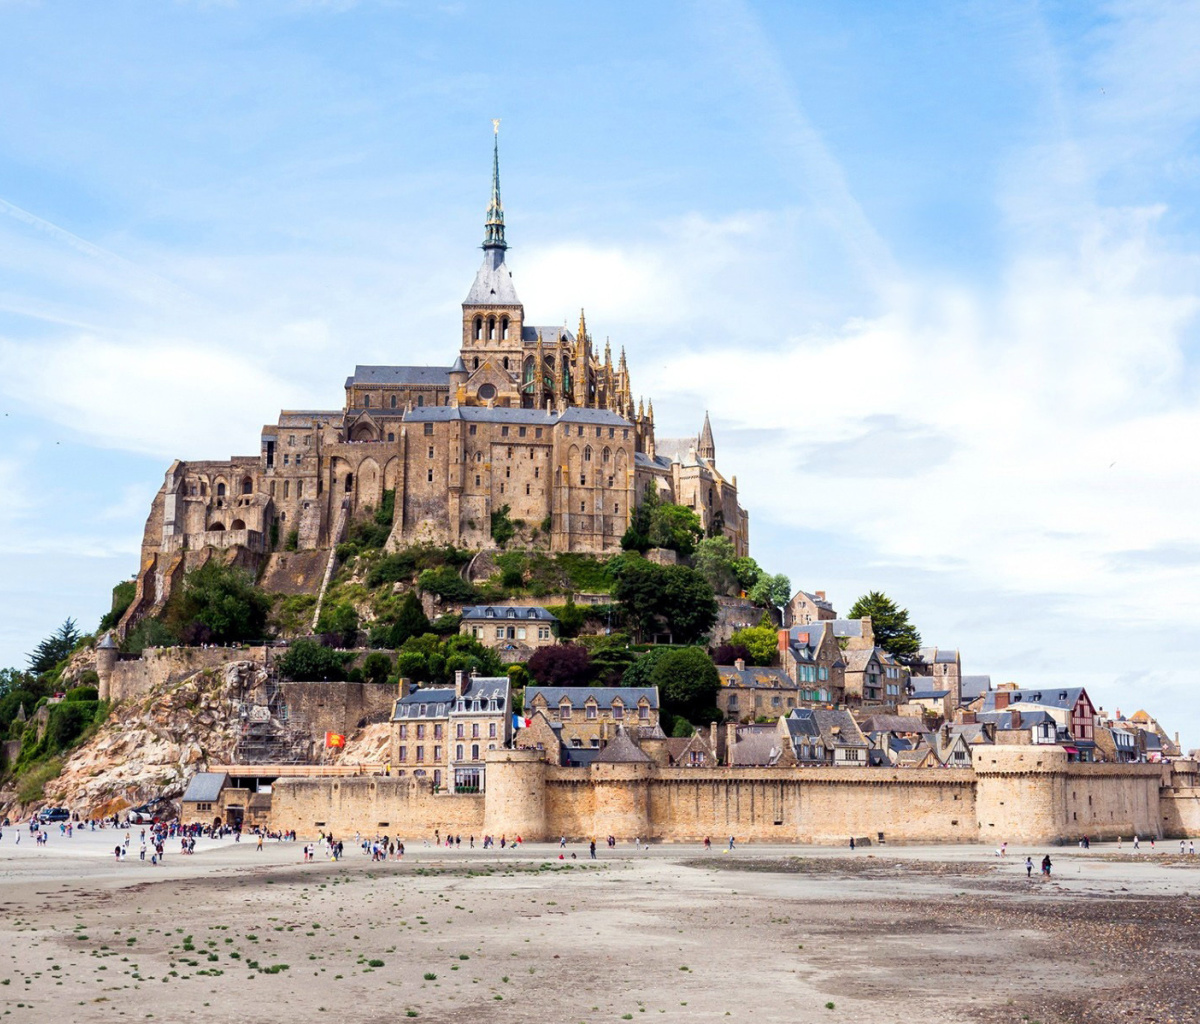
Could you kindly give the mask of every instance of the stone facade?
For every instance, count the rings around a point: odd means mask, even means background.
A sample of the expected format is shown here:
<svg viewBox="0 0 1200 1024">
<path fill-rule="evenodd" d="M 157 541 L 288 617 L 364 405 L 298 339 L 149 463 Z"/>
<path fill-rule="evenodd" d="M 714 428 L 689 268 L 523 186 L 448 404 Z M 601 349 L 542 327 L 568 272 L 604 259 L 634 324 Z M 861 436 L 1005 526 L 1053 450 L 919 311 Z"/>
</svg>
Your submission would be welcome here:
<svg viewBox="0 0 1200 1024">
<path fill-rule="evenodd" d="M 505 514 L 521 527 L 520 540 L 558 551 L 617 552 L 635 506 L 653 483 L 662 498 L 694 508 L 706 530 L 727 535 L 741 556 L 749 553 L 748 516 L 738 503 L 736 477 L 727 478 L 716 466 L 715 446 L 708 418 L 695 438 L 656 442 L 653 403 L 635 399 L 624 351 L 615 362 L 607 341 L 602 355 L 581 313 L 577 330 L 528 323 L 508 267 L 496 165 L 482 264 L 461 310 L 459 353 L 451 366 L 359 365 L 345 383 L 342 409 L 286 411 L 262 430 L 258 453 L 219 461 L 174 461 L 153 503 L 144 531 L 137 596 L 119 627 L 122 635 L 140 618 L 161 609 L 184 572 L 216 554 L 258 567 L 271 551 L 284 547 L 305 551 L 335 547 L 352 521 L 367 516 L 393 494 L 395 510 L 389 549 L 424 541 L 474 548 L 492 548 L 492 515 Z"/>
<path fill-rule="evenodd" d="M 599 748 L 615 737 L 619 728 L 652 729 L 659 725 L 659 698 L 657 687 L 551 687 L 529 686 L 525 688 L 525 712 L 528 717 L 541 711 L 556 727 L 563 746 L 579 748 Z"/>
</svg>

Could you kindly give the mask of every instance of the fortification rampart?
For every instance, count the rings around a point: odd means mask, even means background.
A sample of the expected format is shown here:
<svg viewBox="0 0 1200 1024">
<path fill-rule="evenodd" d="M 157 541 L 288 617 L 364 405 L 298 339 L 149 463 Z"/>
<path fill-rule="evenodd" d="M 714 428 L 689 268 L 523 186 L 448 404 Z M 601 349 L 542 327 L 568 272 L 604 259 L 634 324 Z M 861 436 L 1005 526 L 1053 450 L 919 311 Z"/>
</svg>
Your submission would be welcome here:
<svg viewBox="0 0 1200 1024">
<path fill-rule="evenodd" d="M 594 764 L 586 769 L 551 766 L 534 750 L 488 751 L 485 795 L 436 794 L 428 782 L 399 778 L 359 780 L 288 780 L 277 785 L 272 823 L 309 834 L 323 827 L 365 831 L 388 829 L 401 836 L 424 836 L 437 828 L 465 834 L 519 835 L 531 840 L 602 837 L 688 842 L 734 835 L 741 840 L 839 844 L 853 836 L 891 843 L 934 842 L 1041 842 L 1140 835 L 1171 836 L 1200 826 L 1200 793 L 1192 783 L 1196 777 L 1163 765 L 1069 764 L 1060 749 L 1020 747 L 987 749 L 971 769 L 768 768 L 664 769 L 648 764 Z"/>
<path fill-rule="evenodd" d="M 104 699 L 118 700 L 138 697 L 160 685 L 176 683 L 199 671 L 218 668 L 232 661 L 249 661 L 259 665 L 266 665 L 270 649 L 263 647 L 231 648 L 215 647 L 165 647 L 146 649 L 139 658 L 112 660 L 111 666 L 98 659 L 97 670 L 100 677 L 100 696 Z"/>
</svg>

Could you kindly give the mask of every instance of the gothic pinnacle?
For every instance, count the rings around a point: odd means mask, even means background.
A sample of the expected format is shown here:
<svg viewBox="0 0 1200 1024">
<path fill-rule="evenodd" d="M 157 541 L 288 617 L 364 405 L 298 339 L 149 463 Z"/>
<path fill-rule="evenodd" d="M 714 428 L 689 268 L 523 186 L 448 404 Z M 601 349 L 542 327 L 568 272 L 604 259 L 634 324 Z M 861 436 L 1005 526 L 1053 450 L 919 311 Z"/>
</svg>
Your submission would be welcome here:
<svg viewBox="0 0 1200 1024">
<path fill-rule="evenodd" d="M 484 250 L 492 249 L 503 250 L 507 248 L 505 237 L 503 210 L 500 194 L 498 157 L 498 141 L 499 119 L 493 119 L 494 143 L 492 189 L 485 222 L 485 237 L 483 245 Z"/>
</svg>

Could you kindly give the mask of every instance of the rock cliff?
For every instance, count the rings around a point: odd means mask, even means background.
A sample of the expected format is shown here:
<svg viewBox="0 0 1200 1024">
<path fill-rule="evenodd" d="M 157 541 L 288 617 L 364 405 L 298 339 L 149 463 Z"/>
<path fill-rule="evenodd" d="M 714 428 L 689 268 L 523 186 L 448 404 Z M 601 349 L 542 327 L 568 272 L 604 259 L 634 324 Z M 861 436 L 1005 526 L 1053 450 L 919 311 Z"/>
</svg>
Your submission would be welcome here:
<svg viewBox="0 0 1200 1024">
<path fill-rule="evenodd" d="M 231 662 L 221 669 L 200 671 L 179 682 L 158 687 L 137 700 L 119 702 L 94 737 L 67 756 L 61 775 L 45 785 L 46 802 L 65 805 L 84 818 L 112 814 L 161 796 L 179 799 L 192 775 L 212 764 L 230 763 L 240 731 L 239 707 L 249 693 L 267 681 L 262 668 L 249 662 Z"/>
</svg>

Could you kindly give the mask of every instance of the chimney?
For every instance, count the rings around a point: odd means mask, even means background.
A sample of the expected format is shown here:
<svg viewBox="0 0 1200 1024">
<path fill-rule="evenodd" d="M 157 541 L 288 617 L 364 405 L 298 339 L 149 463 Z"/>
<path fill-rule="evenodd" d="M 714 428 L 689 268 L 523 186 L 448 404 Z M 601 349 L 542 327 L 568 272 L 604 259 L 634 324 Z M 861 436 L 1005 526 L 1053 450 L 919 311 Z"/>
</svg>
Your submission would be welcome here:
<svg viewBox="0 0 1200 1024">
<path fill-rule="evenodd" d="M 977 714 L 973 711 L 964 711 L 961 716 L 961 721 L 963 725 L 977 724 Z"/>
<path fill-rule="evenodd" d="M 413 689 L 412 681 L 410 678 L 402 677 L 399 680 L 399 696 L 401 699 L 409 695 Z"/>
<path fill-rule="evenodd" d="M 826 601 L 826 592 L 822 590 L 815 591 L 815 596 L 818 600 L 822 601 Z"/>
<path fill-rule="evenodd" d="M 719 744 L 719 738 L 720 732 L 718 724 L 716 721 L 710 723 L 709 738 L 709 743 L 715 758 L 720 759 L 721 752 Z"/>
<path fill-rule="evenodd" d="M 1010 713 L 1011 717 L 1012 727 L 1015 730 L 1020 729 L 1021 725 L 1022 717 L 1021 713 L 1019 709 L 1013 709 Z"/>
<path fill-rule="evenodd" d="M 1008 707 L 1009 701 L 1009 691 L 997 690 L 995 696 L 995 710 L 1002 710 Z"/>
<path fill-rule="evenodd" d="M 737 671 L 741 672 L 745 670 L 745 663 L 744 659 L 739 658 L 735 660 L 734 666 Z"/>
<path fill-rule="evenodd" d="M 782 653 L 788 649 L 789 643 L 789 631 L 785 629 L 777 630 L 777 644 L 778 650 Z"/>
<path fill-rule="evenodd" d="M 726 764 L 732 763 L 733 749 L 737 741 L 736 731 L 737 727 L 737 722 L 727 722 L 725 732 L 725 758 Z"/>
<path fill-rule="evenodd" d="M 874 647 L 874 635 L 872 622 L 870 616 L 863 616 L 861 619 L 862 636 L 866 647 Z"/>
<path fill-rule="evenodd" d="M 464 691 L 465 671 L 460 669 L 455 671 L 455 695 L 459 697 L 463 696 Z"/>
</svg>

